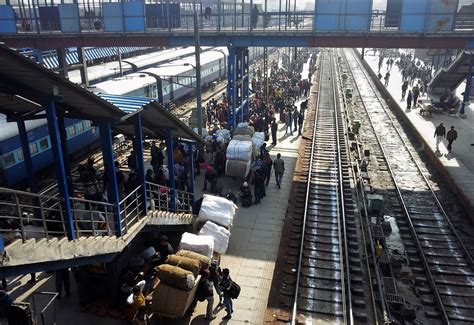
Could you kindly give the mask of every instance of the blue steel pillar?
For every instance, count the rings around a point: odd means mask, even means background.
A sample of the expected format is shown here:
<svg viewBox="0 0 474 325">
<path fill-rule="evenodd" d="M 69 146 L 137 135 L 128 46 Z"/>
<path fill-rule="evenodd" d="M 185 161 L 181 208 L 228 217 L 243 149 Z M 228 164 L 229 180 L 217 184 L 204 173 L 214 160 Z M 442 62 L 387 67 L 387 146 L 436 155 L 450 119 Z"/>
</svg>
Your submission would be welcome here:
<svg viewBox="0 0 474 325">
<path fill-rule="evenodd" d="M 72 193 L 71 171 L 71 170 L 69 158 L 69 153 L 68 149 L 67 136 L 66 129 L 64 121 L 64 117 L 61 113 L 57 118 L 58 120 L 58 124 L 60 136 L 61 144 L 61 149 L 63 153 L 64 163 L 64 167 L 65 169 L 68 182 L 68 187 L 71 195 Z"/>
<path fill-rule="evenodd" d="M 243 98 L 243 92 L 242 94 L 243 88 L 243 48 L 239 47 L 236 50 L 236 58 L 235 69 L 236 79 L 235 77 L 236 83 L 235 87 L 236 99 L 235 110 L 240 109 L 238 115 L 237 112 L 235 118 L 236 124 L 239 122 L 243 122 L 243 112 L 242 108 Z"/>
<path fill-rule="evenodd" d="M 107 179 L 107 190 L 108 202 L 114 205 L 114 213 L 115 229 L 115 233 L 117 237 L 122 237 L 122 224 L 120 214 L 120 200 L 116 176 L 115 163 L 114 159 L 113 144 L 111 132 L 111 126 L 109 121 L 103 121 L 98 123 L 100 132 L 101 146 L 103 157 L 105 176 Z"/>
<path fill-rule="evenodd" d="M 220 32 L 221 30 L 221 12 L 222 14 L 221 7 L 221 0 L 218 0 L 217 3 L 217 32 Z"/>
<path fill-rule="evenodd" d="M 61 196 L 64 200 L 64 207 L 63 216 L 68 234 L 68 238 L 72 240 L 76 238 L 74 227 L 72 212 L 69 194 L 68 184 L 66 172 L 64 165 L 64 159 L 61 145 L 56 106 L 54 98 L 52 98 L 44 105 L 46 113 L 49 132 L 54 160 L 59 191 Z"/>
<path fill-rule="evenodd" d="M 466 81 L 466 86 L 463 98 L 462 107 L 461 105 L 460 113 L 461 115 L 465 115 L 465 103 L 469 101 L 471 92 L 472 84 L 472 70 L 474 62 L 474 55 L 471 55 L 470 60 L 470 62 L 467 76 Z"/>
<path fill-rule="evenodd" d="M 176 211 L 176 190 L 174 173 L 174 169 L 173 146 L 172 131 L 169 127 L 167 130 L 166 137 L 167 157 L 169 177 L 169 184 L 171 199 L 171 209 L 172 211 Z"/>
<path fill-rule="evenodd" d="M 37 193 L 37 189 L 35 177 L 29 144 L 27 133 L 24 120 L 18 120 L 17 123 L 22 148 L 25 167 L 27 174 L 27 180 L 29 188 L 31 193 Z"/>
<path fill-rule="evenodd" d="M 140 114 L 135 114 L 135 135 L 133 145 L 136 158 L 137 162 L 137 175 L 139 183 L 142 188 L 142 203 L 145 215 L 147 212 L 147 199 L 146 186 L 144 165 L 143 148 L 143 139 L 141 118 Z"/>
<path fill-rule="evenodd" d="M 242 109 L 243 113 L 243 119 L 248 118 L 249 100 L 249 51 L 246 47 L 243 51 L 243 72 L 242 93 L 242 99 L 243 105 Z"/>
<path fill-rule="evenodd" d="M 227 48 L 229 53 L 228 56 L 228 62 L 227 66 L 228 70 L 227 78 L 228 76 L 227 91 L 228 118 L 228 123 L 232 131 L 234 129 L 236 124 L 235 121 L 235 110 L 236 96 L 235 92 L 236 86 L 236 76 L 235 72 L 236 68 L 236 48 L 232 47 Z"/>
</svg>

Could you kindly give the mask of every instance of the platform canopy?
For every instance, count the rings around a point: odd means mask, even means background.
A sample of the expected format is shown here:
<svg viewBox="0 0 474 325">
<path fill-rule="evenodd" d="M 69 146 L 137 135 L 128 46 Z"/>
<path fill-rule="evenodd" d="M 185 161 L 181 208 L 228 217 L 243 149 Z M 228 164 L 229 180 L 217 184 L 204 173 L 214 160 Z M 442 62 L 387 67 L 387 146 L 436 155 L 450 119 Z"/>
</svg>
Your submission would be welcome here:
<svg viewBox="0 0 474 325">
<path fill-rule="evenodd" d="M 49 103 L 54 100 L 58 111 L 66 117 L 96 121 L 110 121 L 113 128 L 122 133 L 129 135 L 134 135 L 134 121 L 129 117 L 140 112 L 145 135 L 157 136 L 164 138 L 166 134 L 166 128 L 171 128 L 173 137 L 197 141 L 201 141 L 200 137 L 176 117 L 162 107 L 159 103 L 152 99 L 131 97 L 111 96 L 102 98 L 33 61 L 0 43 L 0 112 L 6 115 L 10 120 L 21 119 L 36 119 L 44 116 L 40 114 Z"/>
<path fill-rule="evenodd" d="M 132 116 L 139 113 L 142 118 L 143 126 L 154 131 L 158 137 L 163 138 L 166 136 L 166 129 L 172 128 L 173 137 L 187 140 L 200 142 L 202 139 L 198 135 L 179 119 L 166 109 L 157 101 L 153 99 L 141 97 L 134 97 L 118 95 L 112 95 L 99 93 L 98 96 L 119 108 L 128 115 L 121 119 L 123 121 L 115 126 L 118 128 L 133 124 Z"/>
</svg>

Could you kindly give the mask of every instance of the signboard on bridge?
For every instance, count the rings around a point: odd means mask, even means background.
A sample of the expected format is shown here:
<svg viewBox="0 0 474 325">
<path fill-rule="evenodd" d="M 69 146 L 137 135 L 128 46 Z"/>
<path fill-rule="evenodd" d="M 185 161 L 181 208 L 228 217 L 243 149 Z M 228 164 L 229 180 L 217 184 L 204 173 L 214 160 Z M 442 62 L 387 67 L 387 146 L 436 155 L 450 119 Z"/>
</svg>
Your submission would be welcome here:
<svg viewBox="0 0 474 325">
<path fill-rule="evenodd" d="M 372 8 L 372 0 L 318 0 L 316 3 L 316 8 L 315 23 L 316 31 L 368 31 L 370 27 Z"/>
<path fill-rule="evenodd" d="M 458 5 L 458 0 L 424 0 L 410 1 L 404 0 L 402 7 L 402 13 L 399 31 L 415 32 L 436 31 L 448 31 L 453 29 L 455 17 Z"/>
</svg>

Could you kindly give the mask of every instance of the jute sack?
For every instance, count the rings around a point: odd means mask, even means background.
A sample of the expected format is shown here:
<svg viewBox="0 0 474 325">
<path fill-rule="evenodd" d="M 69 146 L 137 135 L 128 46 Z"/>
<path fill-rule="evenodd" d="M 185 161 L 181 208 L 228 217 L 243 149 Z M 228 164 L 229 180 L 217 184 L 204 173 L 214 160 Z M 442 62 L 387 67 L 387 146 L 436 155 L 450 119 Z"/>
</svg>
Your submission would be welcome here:
<svg viewBox="0 0 474 325">
<path fill-rule="evenodd" d="M 175 255 L 187 257 L 193 259 L 199 260 L 201 265 L 200 264 L 201 268 L 208 268 L 208 267 L 211 263 L 211 259 L 208 257 L 201 254 L 197 253 L 187 250 L 179 250 Z"/>
<path fill-rule="evenodd" d="M 156 268 L 158 278 L 164 283 L 172 287 L 179 289 L 188 291 L 192 289 L 194 285 L 195 279 L 192 272 L 186 270 L 182 268 L 175 266 L 166 264 L 162 264 Z"/>
<path fill-rule="evenodd" d="M 200 268 L 200 261 L 197 259 L 187 257 L 183 256 L 173 255 L 169 255 L 166 260 L 165 263 L 170 265 L 177 266 L 193 273 L 193 274 L 195 278 L 199 274 Z"/>
</svg>

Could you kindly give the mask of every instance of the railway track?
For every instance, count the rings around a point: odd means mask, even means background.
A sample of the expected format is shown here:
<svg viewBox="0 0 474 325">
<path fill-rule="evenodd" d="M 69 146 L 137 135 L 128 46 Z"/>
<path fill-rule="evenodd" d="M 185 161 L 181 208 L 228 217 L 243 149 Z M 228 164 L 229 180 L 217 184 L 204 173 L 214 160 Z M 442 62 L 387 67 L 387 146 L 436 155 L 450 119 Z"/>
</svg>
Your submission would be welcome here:
<svg viewBox="0 0 474 325">
<path fill-rule="evenodd" d="M 373 318 L 367 314 L 366 296 L 367 292 L 361 269 L 361 257 L 359 253 L 359 238 L 355 220 L 357 210 L 353 200 L 346 142 L 341 114 L 340 100 L 336 82 L 336 69 L 332 51 L 323 51 L 321 55 L 318 101 L 314 117 L 312 145 L 305 148 L 305 155 L 308 159 L 303 164 L 302 170 L 308 174 L 306 189 L 302 191 L 299 208 L 304 210 L 302 220 L 294 221 L 292 233 L 299 235 L 291 236 L 287 247 L 300 248 L 287 253 L 287 264 L 294 265 L 291 276 L 287 274 L 285 282 L 295 284 L 285 288 L 284 294 L 292 296 L 291 324 L 300 323 L 302 318 L 333 323 L 347 324 L 372 322 Z"/>
<path fill-rule="evenodd" d="M 349 50 L 344 50 L 343 54 L 346 58 L 351 75 L 360 97 L 360 101 L 367 116 L 381 150 L 380 165 L 385 164 L 396 191 L 396 197 L 391 200 L 394 210 L 399 212 L 395 216 L 400 227 L 400 239 L 407 248 L 408 262 L 415 272 L 415 284 L 422 304 L 435 306 L 434 312 L 426 312 L 425 317 L 440 320 L 444 323 L 474 323 L 474 274 L 472 258 L 459 236 L 454 226 L 432 188 L 421 165 L 417 160 L 417 155 L 400 130 L 397 123 L 391 116 L 386 103 L 354 52 Z"/>
</svg>

